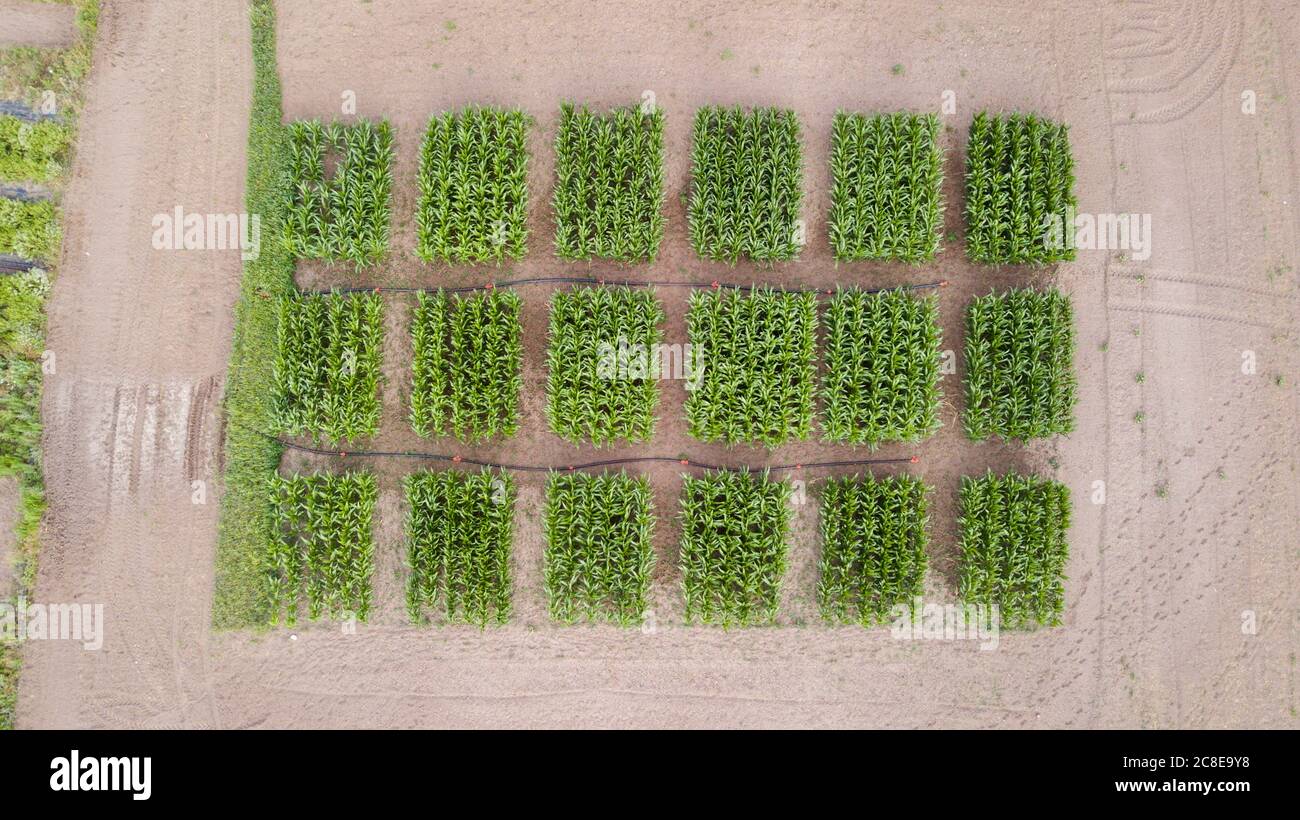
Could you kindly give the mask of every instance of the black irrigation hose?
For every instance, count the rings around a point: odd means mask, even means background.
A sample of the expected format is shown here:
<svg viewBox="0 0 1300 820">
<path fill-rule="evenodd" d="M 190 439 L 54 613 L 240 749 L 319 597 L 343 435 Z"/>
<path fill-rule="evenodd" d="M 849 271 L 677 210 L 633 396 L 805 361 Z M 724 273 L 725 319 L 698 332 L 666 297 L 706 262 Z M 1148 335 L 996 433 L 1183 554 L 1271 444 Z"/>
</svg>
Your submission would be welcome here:
<svg viewBox="0 0 1300 820">
<path fill-rule="evenodd" d="M 0 254 L 0 275 L 6 275 L 26 272 L 41 267 L 39 262 L 34 261 L 15 256 Z"/>
<path fill-rule="evenodd" d="M 37 189 L 30 189 L 19 186 L 0 185 L 0 198 L 14 200 L 28 203 L 46 201 L 52 198 L 48 191 Z"/>
<path fill-rule="evenodd" d="M 361 293 L 410 293 L 442 291 L 449 293 L 461 293 L 540 284 L 580 284 L 622 287 L 679 287 L 695 289 L 720 289 L 752 291 L 766 289 L 782 293 L 795 293 L 834 294 L 834 288 L 789 288 L 760 285 L 744 285 L 710 282 L 618 280 L 593 277 L 535 277 L 522 279 L 507 280 L 481 285 L 445 288 L 400 287 L 390 286 L 331 288 L 302 292 L 315 295 Z M 942 287 L 948 284 L 946 280 L 926 283 L 869 289 L 865 293 L 875 293 L 896 290 L 909 291 Z"/>
<path fill-rule="evenodd" d="M 32 108 L 20 101 L 6 100 L 0 100 L 0 115 L 9 115 L 28 122 L 38 122 L 44 120 L 57 119 L 57 115 L 43 113 Z"/>
<path fill-rule="evenodd" d="M 919 463 L 919 456 L 894 458 L 856 459 L 776 465 L 767 465 L 762 467 L 715 465 L 688 459 L 663 456 L 649 456 L 618 458 L 568 464 L 556 467 L 492 462 L 459 456 L 408 451 L 381 451 L 333 450 L 294 443 L 235 422 L 237 426 L 275 442 L 286 448 L 316 455 L 349 458 L 404 458 L 430 460 L 520 472 L 546 473 L 583 470 L 620 465 L 643 463 L 673 463 L 686 467 L 707 470 L 737 472 L 783 471 L 806 469 L 909 463 Z"/>
</svg>

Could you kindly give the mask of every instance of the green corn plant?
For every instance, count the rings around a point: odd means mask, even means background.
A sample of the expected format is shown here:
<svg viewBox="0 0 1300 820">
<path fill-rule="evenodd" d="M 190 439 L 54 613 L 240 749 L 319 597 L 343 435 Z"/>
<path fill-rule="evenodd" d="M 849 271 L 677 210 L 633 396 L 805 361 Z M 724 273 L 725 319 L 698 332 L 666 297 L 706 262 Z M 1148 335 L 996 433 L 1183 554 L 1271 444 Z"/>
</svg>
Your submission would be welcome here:
<svg viewBox="0 0 1300 820">
<path fill-rule="evenodd" d="M 57 261 L 61 240 L 61 232 L 58 221 L 58 211 L 52 203 L 47 201 L 29 202 L 0 198 L 0 254 L 8 254 L 31 260 L 49 263 Z"/>
<path fill-rule="evenodd" d="M 544 580 L 552 619 L 567 624 L 580 620 L 609 621 L 625 626 L 640 624 L 647 610 L 654 557 L 652 539 L 654 520 L 649 479 L 622 474 L 596 476 L 578 473 L 558 473 L 549 478 L 544 522 L 546 537 Z"/>
<path fill-rule="evenodd" d="M 1068 558 L 1068 532 L 1071 514 L 1069 491 L 1065 485 L 1041 477 L 1010 474 L 998 477 L 990 472 L 984 477 L 963 476 L 961 490 L 959 595 L 965 603 L 997 607 L 999 625 L 1010 628 L 1060 624 L 1064 605 L 1064 573 Z"/>
<path fill-rule="evenodd" d="M 774 622 L 779 606 L 781 585 L 787 566 L 787 537 L 791 516 L 789 484 L 748 473 L 710 472 L 699 478 L 685 477 L 682 494 L 681 560 L 687 620 L 726 626 Z"/>
<path fill-rule="evenodd" d="M 512 291 L 495 290 L 469 296 L 420 293 L 412 324 L 414 354 L 411 402 L 411 424 L 420 436 L 451 434 L 464 441 L 473 442 L 514 435 L 519 425 L 519 395 L 522 385 L 521 299 Z"/>
<path fill-rule="evenodd" d="M 416 253 L 426 262 L 437 260 L 458 263 L 520 259 L 526 251 L 528 198 L 527 179 L 529 117 L 520 110 L 468 107 L 458 112 L 445 112 L 430 119 L 421 150 L 418 176 L 420 196 L 416 217 L 417 233 Z"/>
<path fill-rule="evenodd" d="M 919 262 L 932 259 L 939 249 L 942 230 L 942 150 L 939 145 L 939 120 L 935 114 L 894 113 L 871 116 L 840 111 L 833 117 L 831 167 L 833 180 L 829 235 L 835 258 L 840 261 L 879 259 Z"/>
<path fill-rule="evenodd" d="M 689 234 L 694 249 L 702 258 L 735 263 L 740 257 L 767 262 L 795 259 L 799 253 L 801 240 L 800 217 L 802 201 L 802 153 L 799 121 L 795 112 L 771 108 L 748 110 L 737 108 L 707 107 L 697 110 L 693 131 L 691 198 L 688 209 Z"/>
<path fill-rule="evenodd" d="M 548 350 L 548 391 L 547 420 L 553 433 L 572 442 L 590 441 L 600 446 L 618 440 L 647 442 L 653 434 L 659 395 L 658 386 L 649 365 L 662 338 L 661 326 L 666 314 L 652 290 L 635 291 L 625 287 L 598 287 L 556 292 L 552 298 Z"/>
<path fill-rule="evenodd" d="M 265 569 L 273 622 L 294 625 L 305 593 L 309 619 L 355 617 L 364 622 L 369 616 L 374 558 L 372 519 L 377 496 L 376 477 L 367 473 L 348 473 L 340 475 L 321 474 L 288 478 L 275 476 L 271 483 L 273 526 L 268 536 Z"/>
<path fill-rule="evenodd" d="M 639 107 L 617 108 L 603 116 L 567 103 L 562 106 L 556 142 L 556 185 L 553 202 L 556 220 L 555 250 L 560 258 L 579 260 L 602 258 L 627 262 L 655 260 L 664 231 L 663 152 L 664 117 L 661 108 L 643 112 Z"/>
<path fill-rule="evenodd" d="M 407 613 L 413 623 L 426 623 L 429 612 L 440 612 L 447 623 L 505 624 L 511 614 L 511 540 L 515 484 L 509 473 L 485 470 L 475 473 L 423 471 L 405 477 L 408 553 Z"/>
<path fill-rule="evenodd" d="M 918 442 L 938 430 L 940 343 L 937 296 L 917 297 L 900 290 L 873 293 L 851 290 L 839 292 L 830 301 L 826 314 L 827 334 L 824 355 L 826 365 L 822 385 L 824 438 L 874 447 L 884 441 Z"/>
<path fill-rule="evenodd" d="M 47 182 L 57 178 L 63 173 L 63 163 L 72 140 L 72 132 L 67 126 L 48 120 L 30 123 L 11 115 L 0 115 L 0 180 L 20 182 Z"/>
<path fill-rule="evenodd" d="M 290 435 L 307 435 L 334 443 L 377 434 L 380 416 L 379 387 L 381 378 L 383 331 L 383 304 L 379 294 L 326 294 L 300 294 L 282 297 L 278 303 L 277 352 L 274 373 L 274 424 L 277 431 Z"/>
<path fill-rule="evenodd" d="M 815 293 L 784 293 L 761 288 L 746 295 L 736 291 L 697 291 L 691 294 L 687 325 L 692 354 L 701 356 L 704 372 L 684 403 L 691 435 L 702 441 L 732 444 L 748 442 L 774 447 L 790 440 L 805 440 L 810 434 L 815 405 L 817 308 Z"/>
<path fill-rule="evenodd" d="M 967 255 L 972 261 L 995 264 L 1043 264 L 1072 260 L 1076 256 L 1072 243 L 1052 241 L 1048 219 L 1059 220 L 1068 230 L 1070 213 L 1077 203 L 1074 193 L 1073 161 L 1068 136 L 1068 126 L 1031 114 L 991 115 L 983 111 L 975 114 L 968 139 L 965 207 Z"/>
<path fill-rule="evenodd" d="M 922 594 L 927 566 L 928 521 L 927 506 L 928 487 L 917 477 L 903 476 L 878 479 L 867 476 L 829 479 L 822 495 L 820 526 L 823 550 L 819 564 L 818 600 L 822 618 L 831 623 L 858 623 L 867 627 L 895 620 L 895 607 L 906 606 L 914 616 L 914 600 Z"/>
<path fill-rule="evenodd" d="M 288 126 L 289 138 L 288 186 L 291 198 L 283 222 L 284 239 L 291 253 L 300 259 L 348 260 L 358 267 L 379 264 L 388 251 L 390 232 L 390 197 L 392 186 L 393 134 L 388 121 L 323 124 L 315 120 L 294 122 Z M 332 160 L 333 174 L 327 178 L 326 171 Z"/>
<path fill-rule="evenodd" d="M 50 281 L 44 270 L 34 269 L 29 271 L 0 277 L 0 477 L 17 477 L 23 496 L 24 520 L 19 522 L 20 531 L 29 528 L 33 533 L 40 519 L 41 497 L 41 434 L 40 411 L 42 387 L 42 357 L 45 350 L 45 301 L 50 289 Z"/>
<path fill-rule="evenodd" d="M 1068 434 L 1075 429 L 1074 408 L 1077 402 L 1077 382 L 1073 365 L 1075 338 L 1072 307 L 1068 296 L 1052 289 L 1044 292 L 1018 288 L 1002 294 L 992 294 L 972 300 L 967 313 L 966 358 L 966 432 L 973 441 L 998 436 L 1011 441 Z"/>
</svg>

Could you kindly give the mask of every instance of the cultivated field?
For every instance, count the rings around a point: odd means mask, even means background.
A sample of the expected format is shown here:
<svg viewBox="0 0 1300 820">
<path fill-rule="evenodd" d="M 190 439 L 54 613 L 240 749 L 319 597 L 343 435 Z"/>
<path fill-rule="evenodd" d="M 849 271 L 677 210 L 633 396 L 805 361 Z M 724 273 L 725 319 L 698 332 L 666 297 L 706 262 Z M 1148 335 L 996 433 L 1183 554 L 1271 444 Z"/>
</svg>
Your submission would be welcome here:
<svg viewBox="0 0 1300 820">
<path fill-rule="evenodd" d="M 668 2 L 595 15 L 579 2 L 501 3 L 279 2 L 273 54 L 261 2 L 253 39 L 243 7 L 183 1 L 168 10 L 125 0 L 105 8 L 63 212 L 64 245 L 46 345 L 60 354 L 43 399 L 47 511 L 36 591 L 41 599 L 106 603 L 107 635 L 102 652 L 51 642 L 25 646 L 18 720 L 24 726 L 1029 726 L 1296 726 L 1297 468 L 1295 146 L 1300 16 L 1282 3 L 1077 4 L 877 4 Z M 149 247 L 150 217 L 176 207 L 227 213 L 264 205 L 277 170 L 261 166 L 272 55 L 282 84 L 283 170 L 294 174 L 285 223 L 244 273 L 237 252 L 159 253 Z M 1024 229 L 1075 199 L 1081 212 L 1151 213 L 1151 257 L 1103 249 L 1047 253 Z M 912 600 L 999 603 L 1010 622 L 992 652 L 971 641 L 893 639 L 890 606 Z M 643 344 L 709 341 L 701 382 L 592 379 L 592 344 L 621 334 Z M 494 472 L 364 451 L 436 453 L 538 466 L 654 456 L 671 460 L 592 473 Z M 744 474 L 680 463 L 762 466 L 867 459 L 889 463 Z M 486 290 L 488 282 L 555 277 L 651 282 L 632 288 L 547 282 Z M 593 178 L 636 181 L 619 196 L 584 187 Z M 863 349 L 891 359 L 887 372 L 860 366 Z M 262 432 L 302 446 L 281 453 Z M 275 528 L 245 513 L 262 503 Z"/>
</svg>

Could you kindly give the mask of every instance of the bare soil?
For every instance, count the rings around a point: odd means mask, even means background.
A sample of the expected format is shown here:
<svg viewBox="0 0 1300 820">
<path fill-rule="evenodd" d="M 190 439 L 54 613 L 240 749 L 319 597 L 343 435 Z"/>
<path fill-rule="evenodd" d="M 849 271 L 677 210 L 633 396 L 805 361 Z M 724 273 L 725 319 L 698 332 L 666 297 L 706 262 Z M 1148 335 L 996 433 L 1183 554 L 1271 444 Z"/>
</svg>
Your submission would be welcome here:
<svg viewBox="0 0 1300 820">
<path fill-rule="evenodd" d="M 17 548 L 17 535 L 15 530 L 20 517 L 21 491 L 17 479 L 13 477 L 2 477 L 0 481 L 0 600 L 5 600 L 15 591 Z"/>
<path fill-rule="evenodd" d="M 0 0 L 0 49 L 15 46 L 26 46 L 52 48 L 64 48 L 73 45 L 76 36 L 75 21 L 76 12 L 74 6 L 48 3 L 30 2 L 26 0 Z"/>
<path fill-rule="evenodd" d="M 188 1 L 164 14 L 141 2 L 113 3 L 104 18 L 82 126 L 78 168 L 65 198 L 68 240 L 51 310 L 51 345 L 61 357 L 44 406 L 50 507 L 37 593 L 44 599 L 106 602 L 109 640 L 99 654 L 54 644 L 28 646 L 18 722 L 26 726 L 896 726 L 919 727 L 1292 726 L 1296 723 L 1297 512 L 1296 196 L 1300 13 L 1283 3 L 1199 0 L 1166 10 L 1142 4 L 992 3 L 662 2 L 596 13 L 582 1 L 417 4 L 281 2 L 279 54 L 286 118 L 335 118 L 350 91 L 362 116 L 387 116 L 398 129 L 393 260 L 371 275 L 304 264 L 299 283 L 463 285 L 516 276 L 565 275 L 877 287 L 939 280 L 945 347 L 957 351 L 958 373 L 945 379 L 944 430 L 918 447 L 881 447 L 879 456 L 920 455 L 911 469 L 935 486 L 929 599 L 953 600 L 956 565 L 956 492 L 961 475 L 1016 468 L 1040 470 L 1069 484 L 1076 504 L 1064 626 L 1003 636 L 996 652 L 961 641 L 894 641 L 886 630 L 823 627 L 815 616 L 816 498 L 797 509 L 782 626 L 728 631 L 681 624 L 676 559 L 678 467 L 651 469 L 658 513 L 654 630 L 551 626 L 541 590 L 543 477 L 521 476 L 515 547 L 516 620 L 502 629 L 408 627 L 401 612 L 401 475 L 423 465 L 413 460 L 363 464 L 380 472 L 376 614 L 371 624 L 209 635 L 219 447 L 216 414 L 240 267 L 237 253 L 152 253 L 148 219 L 181 203 L 194 210 L 239 210 L 249 87 L 248 27 L 241 11 Z M 1070 123 L 1081 211 L 1151 213 L 1155 252 L 1144 263 L 1093 250 L 1055 271 L 990 270 L 966 264 L 957 237 L 931 265 L 833 264 L 825 241 L 830 119 L 836 108 L 938 110 L 950 90 L 958 110 L 945 118 L 947 230 L 960 235 L 961 158 L 971 114 L 980 109 L 1037 111 Z M 648 89 L 667 113 L 668 232 L 659 262 L 645 267 L 560 263 L 551 255 L 552 140 L 561 99 L 606 106 L 637 102 Z M 807 246 L 799 261 L 765 268 L 698 261 L 685 239 L 691 114 L 707 103 L 789 106 L 804 122 Z M 413 258 L 416 153 L 429 114 L 470 103 L 521 106 L 533 114 L 530 255 L 519 265 L 426 267 Z M 960 433 L 962 309 L 973 294 L 1033 282 L 1065 288 L 1075 299 L 1081 398 L 1075 435 L 1027 447 L 968 443 Z M 548 288 L 526 289 L 524 429 L 513 441 L 479 449 L 417 439 L 406 425 L 408 298 L 389 297 L 383 429 L 373 445 L 559 465 L 594 454 L 556 440 L 543 421 Z M 686 437 L 681 382 L 664 382 L 658 432 L 649 446 L 599 450 L 762 465 L 866 454 L 812 441 L 776 449 L 707 447 Z M 685 342 L 686 291 L 663 289 L 667 342 Z M 290 452 L 281 469 L 339 468 L 340 463 Z M 210 479 L 206 506 L 191 504 L 191 480 Z M 1244 90 L 1255 93 L 1256 113 L 1242 112 Z"/>
</svg>

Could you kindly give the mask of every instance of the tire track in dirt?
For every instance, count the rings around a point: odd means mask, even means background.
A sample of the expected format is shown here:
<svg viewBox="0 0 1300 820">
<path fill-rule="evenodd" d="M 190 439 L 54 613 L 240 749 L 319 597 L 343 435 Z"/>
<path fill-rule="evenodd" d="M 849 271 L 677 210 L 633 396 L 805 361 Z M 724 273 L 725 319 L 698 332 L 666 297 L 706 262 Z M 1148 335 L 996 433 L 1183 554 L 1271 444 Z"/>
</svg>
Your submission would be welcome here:
<svg viewBox="0 0 1300 820">
<path fill-rule="evenodd" d="M 207 651 L 219 490 L 220 392 L 230 344 L 232 310 L 241 271 L 239 252 L 156 251 L 151 247 L 152 218 L 181 206 L 191 213 L 238 213 L 241 209 L 251 75 L 248 24 L 244 4 L 212 4 L 193 0 L 164 4 L 125 0 L 104 6 L 80 130 L 76 165 L 63 200 L 69 237 L 49 308 L 48 346 L 58 354 L 58 372 L 47 378 L 43 410 L 48 508 L 36 594 L 40 601 L 104 604 L 105 646 L 96 653 L 59 641 L 26 645 L 18 716 L 19 726 L 164 727 L 219 725 L 208 670 Z"/>
</svg>

